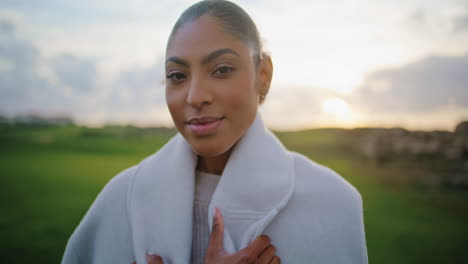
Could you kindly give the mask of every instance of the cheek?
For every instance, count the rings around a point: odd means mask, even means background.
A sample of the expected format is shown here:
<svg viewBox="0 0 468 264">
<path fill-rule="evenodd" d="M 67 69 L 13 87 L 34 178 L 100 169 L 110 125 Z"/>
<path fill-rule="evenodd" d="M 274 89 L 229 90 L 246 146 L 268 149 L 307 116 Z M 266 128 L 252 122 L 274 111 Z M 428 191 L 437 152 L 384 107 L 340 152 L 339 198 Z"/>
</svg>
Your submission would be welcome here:
<svg viewBox="0 0 468 264">
<path fill-rule="evenodd" d="M 234 85 L 235 89 L 230 89 L 230 95 L 226 98 L 229 102 L 229 104 L 233 106 L 236 110 L 242 112 L 251 111 L 251 108 L 255 107 L 257 100 L 257 95 L 254 84 L 253 80 L 247 78 L 243 78 L 236 81 Z"/>
<path fill-rule="evenodd" d="M 166 103 L 167 105 L 174 122 L 177 127 L 182 121 L 183 123 L 183 118 L 184 96 L 182 90 L 176 90 L 173 88 L 166 88 Z"/>
</svg>

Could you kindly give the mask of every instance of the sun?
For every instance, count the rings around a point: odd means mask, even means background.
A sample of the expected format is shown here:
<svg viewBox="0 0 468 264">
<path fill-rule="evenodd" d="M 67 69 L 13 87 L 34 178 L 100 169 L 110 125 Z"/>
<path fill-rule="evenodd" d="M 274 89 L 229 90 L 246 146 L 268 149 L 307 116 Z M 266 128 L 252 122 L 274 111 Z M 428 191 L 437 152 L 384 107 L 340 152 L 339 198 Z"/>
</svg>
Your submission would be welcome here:
<svg viewBox="0 0 468 264">
<path fill-rule="evenodd" d="M 342 121 L 351 121 L 352 117 L 352 113 L 350 109 L 349 104 L 345 101 L 339 98 L 332 98 L 324 101 L 321 108 L 323 112 L 333 117 L 337 120 Z"/>
</svg>

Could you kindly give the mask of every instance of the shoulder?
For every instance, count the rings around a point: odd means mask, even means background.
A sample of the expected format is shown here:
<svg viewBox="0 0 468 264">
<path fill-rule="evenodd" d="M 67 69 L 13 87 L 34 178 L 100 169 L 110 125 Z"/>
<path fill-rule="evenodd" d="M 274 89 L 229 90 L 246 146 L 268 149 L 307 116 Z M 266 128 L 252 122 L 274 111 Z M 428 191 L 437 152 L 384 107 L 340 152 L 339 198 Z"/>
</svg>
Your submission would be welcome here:
<svg viewBox="0 0 468 264">
<path fill-rule="evenodd" d="M 85 221 L 85 224 L 97 224 L 101 221 L 105 220 L 103 218 L 109 214 L 113 215 L 118 214 L 126 215 L 128 190 L 138 166 L 133 166 L 122 171 L 112 178 L 104 187 L 98 195 L 91 206 L 80 224 L 81 226 Z"/>
<path fill-rule="evenodd" d="M 94 207 L 98 207 L 104 211 L 108 211 L 114 209 L 125 209 L 120 205 L 124 205 L 126 202 L 129 189 L 133 179 L 133 177 L 138 167 L 137 165 L 126 169 L 122 171 L 112 178 L 103 188 L 100 193 L 95 200 L 90 210 Z"/>
<path fill-rule="evenodd" d="M 334 199 L 340 201 L 346 200 L 349 202 L 355 203 L 359 206 L 362 202 L 361 196 L 357 189 L 339 174 L 333 170 L 316 162 L 301 154 L 294 152 L 290 152 L 293 158 L 296 178 L 296 191 L 305 195 L 311 195 L 315 198 L 320 197 L 327 197 L 327 199 Z"/>
<path fill-rule="evenodd" d="M 133 166 L 121 172 L 112 178 L 101 191 L 77 227 L 74 231 L 67 244 L 63 258 L 61 263 L 101 263 L 114 261 L 119 262 L 123 259 L 128 259 L 129 264 L 133 258 L 131 255 L 131 235 L 127 204 L 127 199 L 129 188 L 137 167 Z M 104 252 L 115 252 L 115 254 L 109 254 Z"/>
<path fill-rule="evenodd" d="M 281 238 L 288 237 L 288 243 L 283 245 L 280 241 L 278 247 L 289 250 L 291 244 L 299 245 L 289 257 L 286 253 L 284 258 L 285 262 L 297 262 L 297 259 L 315 259 L 317 263 L 367 263 L 367 253 L 364 230 L 362 199 L 358 190 L 336 172 L 329 168 L 319 164 L 300 154 L 291 152 L 295 173 L 295 190 L 286 207 L 272 223 L 269 231 L 276 237 Z M 291 226 L 290 223 L 294 223 L 293 228 L 284 228 L 284 226 Z"/>
</svg>

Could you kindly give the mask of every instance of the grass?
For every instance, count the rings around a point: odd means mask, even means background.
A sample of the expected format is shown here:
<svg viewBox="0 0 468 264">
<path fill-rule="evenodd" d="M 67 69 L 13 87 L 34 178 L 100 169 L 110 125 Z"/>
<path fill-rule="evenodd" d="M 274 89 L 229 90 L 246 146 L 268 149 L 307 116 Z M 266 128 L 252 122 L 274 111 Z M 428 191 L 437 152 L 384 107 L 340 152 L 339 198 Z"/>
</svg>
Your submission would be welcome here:
<svg viewBox="0 0 468 264">
<path fill-rule="evenodd" d="M 158 150 L 174 133 L 166 130 L 141 130 L 129 127 L 110 127 L 102 129 L 89 129 L 77 127 L 41 127 L 37 128 L 11 127 L 1 127 L 0 132 L 0 183 L 3 188 L 0 197 L 3 213 L 0 219 L 0 228 L 2 236 L 0 243 L 0 259 L 2 263 L 59 263 L 67 240 L 94 199 L 107 181 L 121 170 L 137 163 L 143 158 Z M 278 133 L 279 137 L 288 148 L 302 153 L 317 161 L 334 169 L 359 189 L 363 197 L 367 244 L 370 263 L 468 263 L 468 227 L 468 206 L 466 193 L 456 193 L 440 190 L 415 189 L 409 186 L 384 184 L 381 180 L 384 174 L 406 173 L 404 170 L 388 168 L 383 169 L 369 162 L 356 158 L 346 149 L 339 130 L 315 130 L 290 133 Z"/>
</svg>

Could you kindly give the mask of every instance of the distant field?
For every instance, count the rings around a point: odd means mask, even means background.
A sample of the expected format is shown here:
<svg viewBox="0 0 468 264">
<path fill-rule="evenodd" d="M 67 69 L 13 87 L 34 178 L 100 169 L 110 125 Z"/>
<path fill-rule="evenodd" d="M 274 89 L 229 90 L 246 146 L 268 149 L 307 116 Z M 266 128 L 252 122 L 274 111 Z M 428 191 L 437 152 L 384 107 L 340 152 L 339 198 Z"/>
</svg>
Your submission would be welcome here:
<svg viewBox="0 0 468 264">
<path fill-rule="evenodd" d="M 67 240 L 94 199 L 106 182 L 118 172 L 138 162 L 146 156 L 158 150 L 173 135 L 173 131 L 162 129 L 140 129 L 129 127 L 111 127 L 100 129 L 92 129 L 76 127 L 44 127 L 40 128 L 10 127 L 0 127 L 0 183 L 2 187 L 0 194 L 3 213 L 0 219 L 0 228 L 2 236 L 0 243 L 0 263 L 59 263 Z M 277 134 L 288 148 L 302 153 L 317 161 L 334 169 L 359 189 L 364 199 L 365 222 L 369 259 L 370 263 L 468 263 L 468 198 L 466 193 L 434 190 L 415 189 L 404 185 L 390 186 L 382 184 L 380 175 L 405 173 L 403 169 L 382 168 L 356 157 L 346 146 L 346 141 L 335 130 L 313 130 L 298 132 Z"/>
</svg>

